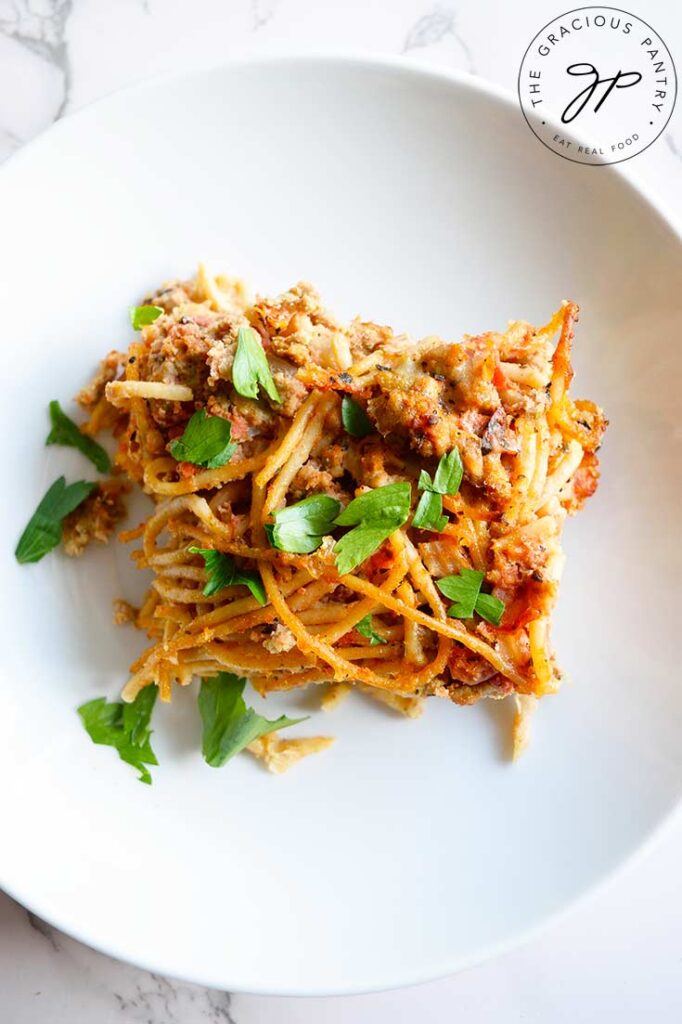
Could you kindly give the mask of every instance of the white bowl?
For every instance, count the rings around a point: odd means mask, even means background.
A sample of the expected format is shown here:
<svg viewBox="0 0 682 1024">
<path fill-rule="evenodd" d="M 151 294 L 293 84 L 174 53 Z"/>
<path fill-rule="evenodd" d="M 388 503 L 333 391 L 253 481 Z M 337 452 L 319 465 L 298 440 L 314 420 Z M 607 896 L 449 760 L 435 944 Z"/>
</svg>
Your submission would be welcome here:
<svg viewBox="0 0 682 1024">
<path fill-rule="evenodd" d="M 517 941 L 613 872 L 650 836 L 679 800 L 682 783 L 682 692 L 678 670 L 680 547 L 680 240 L 648 200 L 612 168 L 577 166 L 546 151 L 530 133 L 515 102 L 471 79 L 388 60 L 332 58 L 238 63 L 125 91 L 65 120 L 7 164 L 0 175 L 0 284 L 6 389 L 0 416 L 3 443 L 2 778 L 0 877 L 7 890 L 49 921 L 95 947 L 163 973 L 229 989 L 298 994 L 344 993 L 421 981 L 458 969 Z M 542 323 L 564 297 L 583 306 L 575 353 L 575 394 L 600 401 L 610 417 L 599 493 L 566 529 L 567 566 L 555 631 L 557 652 L 572 681 L 539 707 L 531 749 L 517 765 L 507 759 L 511 708 L 497 704 L 462 709 L 433 700 L 421 721 L 406 721 L 359 697 L 329 716 L 317 711 L 300 731 L 337 735 L 335 748 L 273 778 L 246 754 L 219 771 L 202 763 L 194 693 L 182 692 L 155 713 L 155 743 L 160 762 L 149 789 L 109 750 L 90 743 L 74 709 L 89 696 L 116 696 L 142 640 L 111 622 L 111 600 L 137 588 L 121 546 L 91 551 L 77 563 L 53 553 L 37 566 L 17 566 L 13 545 L 38 499 L 57 475 L 93 477 L 78 453 L 44 446 L 49 399 L 69 400 L 108 349 L 130 341 L 127 307 L 163 278 L 190 274 L 201 257 L 271 293 L 305 277 L 315 282 L 334 310 L 456 340 L 464 333 L 503 328 L 510 317 Z M 297 695 L 268 702 L 268 711 L 312 702 Z"/>
</svg>

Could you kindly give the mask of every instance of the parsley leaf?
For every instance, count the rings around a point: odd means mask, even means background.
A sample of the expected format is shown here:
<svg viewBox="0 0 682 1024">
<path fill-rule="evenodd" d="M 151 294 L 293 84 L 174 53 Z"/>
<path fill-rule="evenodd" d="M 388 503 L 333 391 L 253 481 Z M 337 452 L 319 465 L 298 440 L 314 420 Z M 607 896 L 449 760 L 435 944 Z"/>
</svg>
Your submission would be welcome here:
<svg viewBox="0 0 682 1024">
<path fill-rule="evenodd" d="M 139 330 L 143 327 L 152 323 L 164 312 L 163 308 L 152 305 L 143 305 L 130 308 L 130 318 L 132 326 L 134 330 Z"/>
<path fill-rule="evenodd" d="M 247 680 L 227 672 L 219 672 L 215 677 L 202 679 L 198 702 L 203 725 L 202 752 L 205 760 L 211 767 L 220 767 L 254 740 L 263 735 L 305 720 L 305 718 L 292 719 L 282 716 L 273 721 L 268 720 L 246 705 L 242 695 Z"/>
<path fill-rule="evenodd" d="M 42 499 L 21 536 L 15 551 L 15 557 L 20 564 L 37 562 L 46 554 L 59 544 L 62 536 L 62 527 L 64 518 L 84 501 L 97 484 L 81 481 L 66 486 L 65 478 L 61 475 L 48 490 Z"/>
<path fill-rule="evenodd" d="M 351 436 L 361 438 L 366 436 L 374 431 L 374 427 L 366 412 L 353 398 L 348 395 L 344 395 L 342 399 L 341 410 L 343 426 L 347 433 Z"/>
<path fill-rule="evenodd" d="M 151 785 L 151 776 L 145 765 L 158 765 L 157 759 L 150 744 L 152 732 L 148 727 L 158 692 L 156 685 L 150 685 L 143 688 L 132 703 L 107 702 L 105 698 L 98 698 L 85 703 L 78 708 L 78 713 L 88 734 L 94 743 L 114 747 L 123 761 L 131 765 L 140 772 L 139 781 Z"/>
<path fill-rule="evenodd" d="M 231 556 L 212 549 L 204 549 L 193 545 L 188 552 L 195 554 L 200 554 L 204 559 L 207 576 L 207 581 L 202 594 L 208 598 L 228 586 L 243 585 L 247 587 L 255 599 L 262 605 L 268 604 L 265 589 L 260 576 L 257 572 L 237 568 L 234 560 Z"/>
<path fill-rule="evenodd" d="M 232 379 L 236 392 L 245 397 L 257 399 L 260 386 L 273 401 L 282 402 L 271 374 L 270 368 L 259 336 L 253 328 L 239 328 L 237 342 L 237 347 L 232 369 Z"/>
<path fill-rule="evenodd" d="M 432 483 L 429 473 L 421 469 L 418 484 L 419 490 L 425 491 L 442 495 L 455 495 L 460 487 L 463 475 L 463 466 L 458 449 L 455 448 L 440 458 Z"/>
<path fill-rule="evenodd" d="M 52 428 L 46 440 L 46 446 L 55 444 L 77 448 L 93 463 L 100 473 L 108 473 L 110 469 L 110 459 L 104 448 L 87 435 L 83 434 L 75 422 L 63 412 L 58 401 L 54 400 L 49 403 L 49 411 Z"/>
<path fill-rule="evenodd" d="M 441 457 L 434 475 L 433 485 L 428 489 L 440 494 L 454 495 L 458 492 L 463 476 L 463 465 L 458 448 L 453 448 L 450 452 Z"/>
<path fill-rule="evenodd" d="M 505 609 L 504 603 L 499 599 L 490 594 L 480 593 L 476 601 L 475 610 L 480 616 L 493 625 L 499 626 Z"/>
<path fill-rule="evenodd" d="M 265 529 L 272 546 L 291 553 L 307 554 L 313 552 L 321 545 L 323 537 L 332 532 L 341 505 L 336 499 L 324 494 L 310 496 L 295 504 L 286 507 L 274 513 L 274 524 L 265 524 Z"/>
<path fill-rule="evenodd" d="M 231 422 L 221 417 L 208 415 L 204 409 L 200 409 L 192 415 L 181 437 L 171 442 L 169 449 L 173 457 L 178 461 L 188 462 L 209 469 L 218 468 L 228 463 L 238 446 L 230 442 L 231 434 Z"/>
<path fill-rule="evenodd" d="M 382 486 L 368 491 L 353 499 L 337 517 L 336 522 L 339 526 L 376 525 L 398 521 L 397 526 L 402 525 L 406 517 L 406 509 L 409 509 L 411 490 L 409 483 L 401 482 Z"/>
<path fill-rule="evenodd" d="M 372 621 L 372 615 L 368 614 L 359 621 L 355 626 L 356 631 L 370 641 L 370 646 L 374 646 L 387 643 L 386 639 L 374 629 Z"/>
<path fill-rule="evenodd" d="M 448 610 L 448 616 L 462 618 L 469 618 L 473 616 L 476 603 L 485 574 L 478 571 L 463 568 L 459 574 L 445 577 L 435 582 L 441 593 L 455 602 Z"/>
<path fill-rule="evenodd" d="M 359 525 L 339 540 L 334 547 L 337 569 L 340 575 L 349 573 L 378 550 L 386 539 L 393 533 L 399 526 L 385 523 L 379 526 Z"/>
<path fill-rule="evenodd" d="M 411 489 L 408 481 L 386 485 L 369 491 L 352 500 L 335 520 L 336 525 L 355 527 L 335 544 L 337 570 L 342 575 L 350 572 L 378 549 L 382 543 L 406 521 L 409 515 L 411 495 Z"/>
<path fill-rule="evenodd" d="M 430 530 L 434 532 L 442 532 L 449 520 L 443 514 L 442 494 L 455 495 L 460 487 L 463 474 L 463 467 L 458 448 L 454 449 L 440 458 L 433 481 L 427 471 L 421 469 L 418 482 L 418 489 L 424 492 L 421 497 L 414 515 L 412 525 L 417 528 Z"/>
<path fill-rule="evenodd" d="M 448 610 L 448 616 L 465 619 L 473 617 L 474 611 L 491 624 L 499 626 L 504 609 L 504 603 L 499 599 L 489 594 L 481 593 L 480 589 L 485 577 L 483 572 L 463 568 L 458 575 L 449 576 L 436 581 L 437 588 L 446 596 L 456 602 Z"/>
<path fill-rule="evenodd" d="M 442 532 L 449 521 L 446 516 L 442 515 L 442 495 L 426 490 L 421 496 L 412 521 L 412 526 L 419 529 L 429 530 L 435 532 Z"/>
</svg>

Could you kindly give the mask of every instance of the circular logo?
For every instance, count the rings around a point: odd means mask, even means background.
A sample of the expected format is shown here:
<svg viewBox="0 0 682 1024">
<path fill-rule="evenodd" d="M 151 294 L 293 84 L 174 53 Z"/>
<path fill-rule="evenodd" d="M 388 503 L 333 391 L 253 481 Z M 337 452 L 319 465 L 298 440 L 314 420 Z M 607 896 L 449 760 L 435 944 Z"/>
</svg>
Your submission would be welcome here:
<svg viewBox="0 0 682 1024">
<path fill-rule="evenodd" d="M 663 131 L 673 111 L 677 88 L 676 70 L 669 50 L 659 35 L 640 18 L 616 8 L 596 6 L 576 9 L 554 19 L 537 34 L 526 51 L 519 71 L 518 90 L 523 113 L 530 128 L 545 146 L 568 160 L 593 165 L 616 163 L 629 159 L 650 146 Z"/>
</svg>

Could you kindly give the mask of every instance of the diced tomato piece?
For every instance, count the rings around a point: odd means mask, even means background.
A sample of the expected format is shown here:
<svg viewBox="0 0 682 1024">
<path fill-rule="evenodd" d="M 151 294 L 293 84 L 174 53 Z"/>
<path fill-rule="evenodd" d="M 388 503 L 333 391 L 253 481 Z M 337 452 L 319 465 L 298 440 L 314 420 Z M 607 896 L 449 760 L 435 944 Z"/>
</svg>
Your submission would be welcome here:
<svg viewBox="0 0 682 1024">
<path fill-rule="evenodd" d="M 507 377 L 498 365 L 494 369 L 492 381 L 496 388 L 506 388 L 509 383 Z"/>
</svg>

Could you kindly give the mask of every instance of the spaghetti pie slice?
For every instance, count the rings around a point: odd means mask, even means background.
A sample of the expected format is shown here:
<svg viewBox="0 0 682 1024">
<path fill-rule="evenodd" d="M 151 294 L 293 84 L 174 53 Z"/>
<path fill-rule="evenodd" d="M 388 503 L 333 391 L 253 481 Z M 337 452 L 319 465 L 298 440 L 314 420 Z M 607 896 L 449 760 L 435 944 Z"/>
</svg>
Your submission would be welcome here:
<svg viewBox="0 0 682 1024">
<path fill-rule="evenodd" d="M 150 646 L 134 665 L 123 696 L 130 701 L 146 686 L 156 686 L 167 701 L 175 685 L 227 671 L 247 676 L 260 693 L 322 683 L 351 684 L 402 699 L 392 704 L 414 711 L 418 698 L 435 695 L 466 705 L 485 697 L 517 696 L 517 750 L 524 744 L 534 699 L 557 690 L 561 676 L 550 645 L 550 620 L 562 570 L 561 534 L 565 518 L 579 510 L 598 485 L 597 452 L 607 420 L 595 404 L 569 397 L 571 346 L 578 308 L 568 301 L 540 328 L 514 321 L 504 333 L 483 333 L 455 343 L 430 336 L 416 343 L 384 326 L 358 320 L 344 325 L 325 309 L 313 287 L 301 282 L 277 298 L 250 301 L 242 283 L 201 270 L 194 280 L 166 285 L 145 300 L 140 333 L 125 354 L 111 353 L 81 400 L 90 417 L 88 432 L 112 427 L 118 439 L 117 466 L 152 497 L 156 508 L 140 528 L 125 535 L 142 543 L 132 556 L 155 576 L 135 623 L 149 634 Z"/>
</svg>

